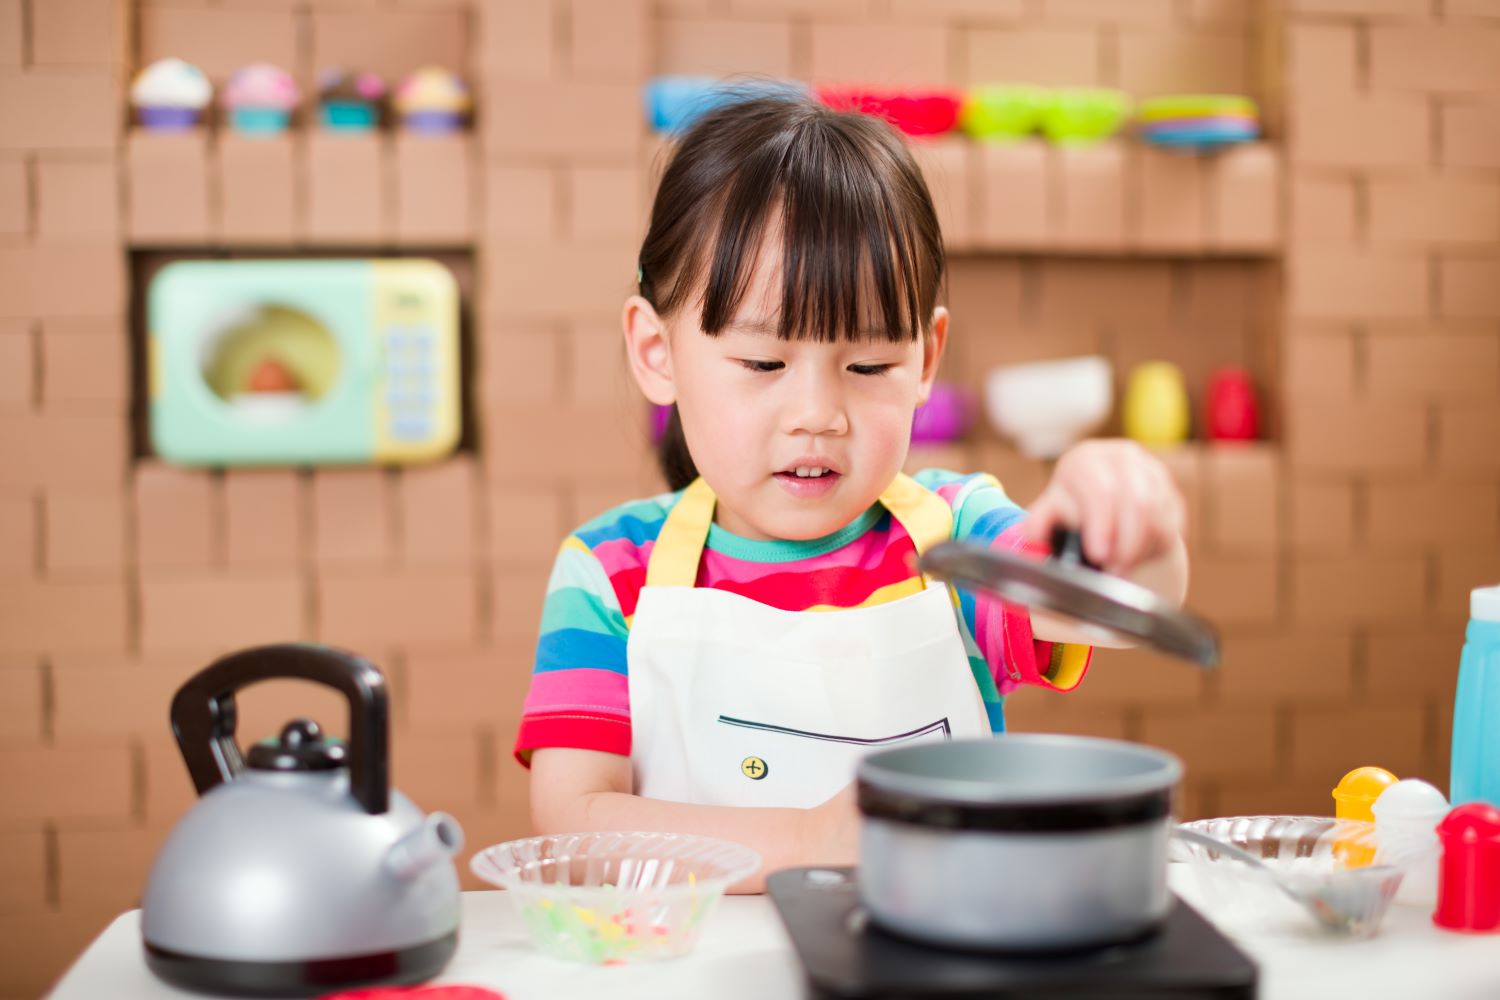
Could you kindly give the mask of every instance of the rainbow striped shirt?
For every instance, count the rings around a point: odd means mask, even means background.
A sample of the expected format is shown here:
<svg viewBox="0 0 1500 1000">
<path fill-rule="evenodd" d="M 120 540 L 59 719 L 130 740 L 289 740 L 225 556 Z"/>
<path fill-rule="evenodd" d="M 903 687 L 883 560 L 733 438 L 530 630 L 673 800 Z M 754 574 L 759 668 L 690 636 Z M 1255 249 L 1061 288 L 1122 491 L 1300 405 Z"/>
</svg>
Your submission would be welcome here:
<svg viewBox="0 0 1500 1000">
<path fill-rule="evenodd" d="M 563 543 L 550 578 L 531 683 L 514 749 L 523 765 L 539 747 L 572 747 L 629 755 L 631 746 L 626 650 L 630 626 L 656 538 L 682 491 L 625 504 L 584 525 Z M 855 608 L 892 601 L 920 592 L 925 584 L 915 569 L 915 546 L 900 522 L 878 504 L 848 526 L 823 538 L 805 541 L 754 541 L 711 526 L 701 557 L 696 586 L 725 589 L 779 609 L 812 612 Z M 1081 681 L 1090 660 L 1090 648 L 1034 640 L 1025 611 L 955 589 L 955 612 L 976 684 L 984 699 L 993 731 L 1003 731 L 1003 695 L 1024 682 L 1069 691 Z M 1026 513 L 1009 499 L 993 476 L 926 470 L 913 477 L 946 501 L 953 511 L 953 537 L 1029 552 L 1019 530 Z"/>
</svg>

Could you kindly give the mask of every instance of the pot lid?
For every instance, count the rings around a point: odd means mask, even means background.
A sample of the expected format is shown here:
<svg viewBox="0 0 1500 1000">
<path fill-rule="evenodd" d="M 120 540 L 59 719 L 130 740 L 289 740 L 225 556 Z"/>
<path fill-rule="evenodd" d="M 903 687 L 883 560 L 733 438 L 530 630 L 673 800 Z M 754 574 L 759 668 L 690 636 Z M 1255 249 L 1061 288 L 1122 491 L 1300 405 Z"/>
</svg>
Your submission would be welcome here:
<svg viewBox="0 0 1500 1000">
<path fill-rule="evenodd" d="M 1059 527 L 1052 535 L 1052 558 L 1040 560 L 971 543 L 955 541 L 940 543 L 922 556 L 918 564 L 923 572 L 963 587 L 981 591 L 1017 605 L 1048 610 L 1141 641 L 1161 651 L 1210 667 L 1219 663 L 1220 649 L 1216 630 L 1204 620 L 1173 605 L 1148 588 L 1091 567 L 1083 557 L 1079 533 Z"/>
</svg>

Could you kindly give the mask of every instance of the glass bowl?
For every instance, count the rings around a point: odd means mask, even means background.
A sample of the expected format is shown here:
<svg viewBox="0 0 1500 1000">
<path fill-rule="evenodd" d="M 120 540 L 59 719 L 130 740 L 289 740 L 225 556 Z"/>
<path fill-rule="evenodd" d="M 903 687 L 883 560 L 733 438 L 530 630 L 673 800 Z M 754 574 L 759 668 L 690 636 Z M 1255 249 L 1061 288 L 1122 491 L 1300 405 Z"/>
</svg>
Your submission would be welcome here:
<svg viewBox="0 0 1500 1000">
<path fill-rule="evenodd" d="M 673 957 L 686 953 L 696 942 L 701 923 L 727 888 L 760 868 L 760 855 L 743 845 L 710 838 L 665 833 L 619 832 L 543 836 L 501 843 L 481 850 L 469 864 L 475 876 L 508 891 L 531 937 L 542 951 L 557 958 L 593 964 L 614 964 Z"/>
<path fill-rule="evenodd" d="M 1341 929 L 1356 936 L 1374 934 L 1399 889 L 1406 864 L 1375 864 L 1376 844 L 1374 823 L 1305 816 L 1244 816 L 1200 820 L 1181 825 L 1238 847 L 1262 859 L 1275 873 L 1278 882 L 1297 893 L 1321 901 L 1313 905 L 1333 906 L 1349 918 Z M 1311 919 L 1306 909 L 1283 893 L 1271 879 L 1247 865 L 1202 846 L 1173 839 L 1169 860 L 1186 863 L 1198 891 L 1212 901 L 1215 919 L 1263 926 Z"/>
</svg>

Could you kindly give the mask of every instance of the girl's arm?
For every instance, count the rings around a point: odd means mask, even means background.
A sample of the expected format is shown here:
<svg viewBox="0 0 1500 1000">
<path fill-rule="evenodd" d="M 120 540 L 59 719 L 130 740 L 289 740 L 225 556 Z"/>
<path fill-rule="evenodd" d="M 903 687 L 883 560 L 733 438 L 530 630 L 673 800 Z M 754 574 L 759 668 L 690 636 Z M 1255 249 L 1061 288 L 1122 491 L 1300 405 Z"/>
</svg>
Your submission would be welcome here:
<svg viewBox="0 0 1500 1000">
<path fill-rule="evenodd" d="M 781 868 L 814 864 L 845 865 L 857 862 L 857 812 L 852 785 L 819 806 L 809 809 L 696 805 L 644 798 L 633 794 L 632 766 L 628 757 L 606 752 L 567 748 L 542 748 L 532 754 L 530 792 L 532 820 L 538 834 L 604 831 L 659 831 L 715 837 L 743 844 L 761 853 L 762 869 L 728 889 L 733 893 L 763 893 L 765 874 Z"/>
</svg>

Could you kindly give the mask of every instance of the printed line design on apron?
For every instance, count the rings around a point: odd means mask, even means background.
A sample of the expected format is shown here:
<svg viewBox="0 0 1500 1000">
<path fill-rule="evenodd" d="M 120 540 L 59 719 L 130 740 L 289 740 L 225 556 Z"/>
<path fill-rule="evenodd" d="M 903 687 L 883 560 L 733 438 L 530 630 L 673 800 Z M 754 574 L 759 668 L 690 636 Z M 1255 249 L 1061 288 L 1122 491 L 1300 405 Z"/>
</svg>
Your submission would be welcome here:
<svg viewBox="0 0 1500 1000">
<path fill-rule="evenodd" d="M 725 724 L 756 730 L 781 733 L 811 739 L 868 746 L 880 746 L 902 742 L 922 736 L 941 732 L 945 738 L 951 738 L 952 728 L 947 717 L 902 734 L 880 738 L 863 738 L 812 732 L 721 716 L 718 721 Z"/>
</svg>

